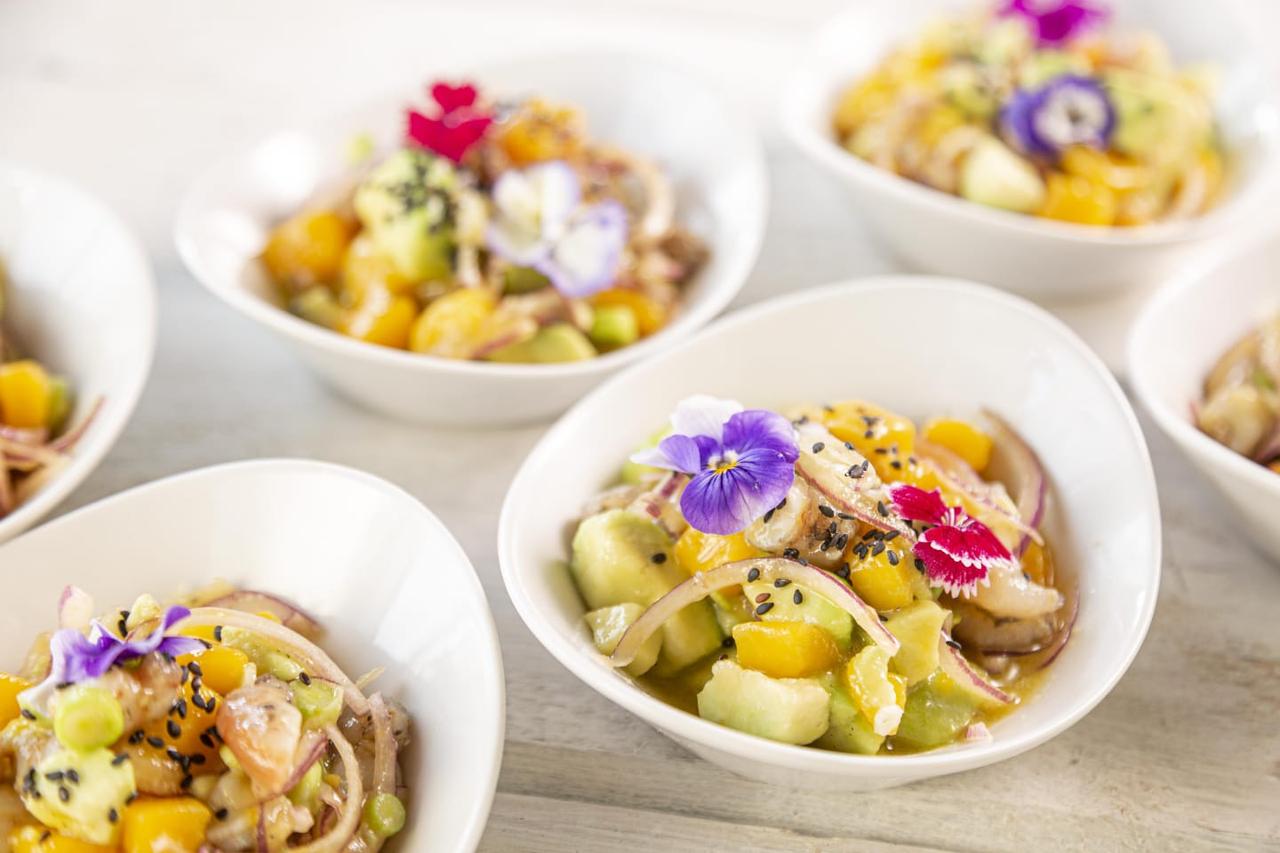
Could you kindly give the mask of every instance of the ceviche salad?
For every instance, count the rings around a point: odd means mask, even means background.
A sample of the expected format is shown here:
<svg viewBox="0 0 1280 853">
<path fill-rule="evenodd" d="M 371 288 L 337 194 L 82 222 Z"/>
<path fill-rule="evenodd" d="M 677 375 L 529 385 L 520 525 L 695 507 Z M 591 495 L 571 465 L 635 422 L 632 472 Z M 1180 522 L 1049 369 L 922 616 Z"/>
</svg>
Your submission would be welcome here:
<svg viewBox="0 0 1280 853">
<path fill-rule="evenodd" d="M 588 507 L 573 536 L 570 570 L 589 612 L 585 616 L 597 648 L 653 694 L 706 719 L 771 740 L 862 754 L 913 752 L 992 737 L 986 725 L 1015 706 L 1066 644 L 1077 612 L 1074 586 L 1058 572 L 1040 528 L 1046 497 L 1045 476 L 1033 452 L 1000 418 L 989 414 L 987 430 L 954 418 L 930 421 L 919 433 L 911 421 L 869 403 L 853 401 L 781 414 L 698 395 L 678 405 L 667 428 L 625 464 L 621 484 L 603 493 Z"/>
<path fill-rule="evenodd" d="M 1112 31 L 1103 0 L 995 0 L 966 15 L 937 21 L 911 43 L 899 47 L 839 96 L 832 119 L 837 138 L 848 151 L 874 165 L 926 185 L 989 206 L 1056 220 L 1099 226 L 1133 226 L 1193 217 L 1214 205 L 1224 181 L 1224 157 L 1214 119 L 1211 72 L 1204 68 L 1178 68 L 1158 35 Z"/>
<path fill-rule="evenodd" d="M 72 402 L 70 387 L 66 380 L 49 372 L 39 361 L 23 356 L 16 334 L 8 321 L 6 307 L 8 296 L 5 271 L 0 266 L 0 519 L 4 518 L 61 470 L 69 460 L 69 454 L 84 433 L 93 417 L 92 413 L 72 429 L 65 429 Z"/>
<path fill-rule="evenodd" d="M 674 189 L 657 165 L 641 156 L 591 138 L 579 110 L 537 98 L 490 97 L 470 85 L 435 84 L 429 88 L 431 103 L 425 112 L 407 111 L 404 140 L 394 150 L 367 152 L 352 181 L 329 197 L 316 199 L 272 230 L 261 259 L 289 309 L 302 318 L 363 341 L 447 358 L 528 363 L 573 362 L 626 346 L 661 329 L 680 305 L 683 288 L 707 258 L 706 245 L 677 222 Z"/>
<path fill-rule="evenodd" d="M 1214 440 L 1280 474 L 1280 314 L 1271 317 L 1237 341 L 1219 359 L 1205 378 L 1203 400 L 1192 409 L 1198 427 Z"/>
<path fill-rule="evenodd" d="M 397 754 L 407 744 L 409 721 L 400 705 L 364 689 L 377 672 L 353 682 L 315 643 L 321 627 L 310 617 L 278 598 L 219 584 L 166 608 L 144 593 L 130 607 L 95 619 L 92 598 L 69 586 L 58 604 L 57 630 L 38 635 L 18 672 L 0 674 L 0 781 L 0 845 L 17 853 L 217 853 L 221 851 L 376 851 L 403 827 L 406 818 Z"/>
</svg>

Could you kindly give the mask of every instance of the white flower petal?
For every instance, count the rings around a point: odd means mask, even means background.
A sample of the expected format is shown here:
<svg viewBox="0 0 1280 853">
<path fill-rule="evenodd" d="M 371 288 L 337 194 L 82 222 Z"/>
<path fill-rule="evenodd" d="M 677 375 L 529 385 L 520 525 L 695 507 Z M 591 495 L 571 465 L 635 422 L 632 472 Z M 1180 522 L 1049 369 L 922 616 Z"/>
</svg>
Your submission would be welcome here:
<svg viewBox="0 0 1280 853">
<path fill-rule="evenodd" d="M 703 394 L 688 397 L 677 405 L 671 417 L 671 424 L 675 433 L 690 436 L 706 435 L 712 437 L 718 442 L 723 440 L 724 423 L 733 415 L 744 410 L 744 406 L 736 401 L 718 398 Z"/>
</svg>

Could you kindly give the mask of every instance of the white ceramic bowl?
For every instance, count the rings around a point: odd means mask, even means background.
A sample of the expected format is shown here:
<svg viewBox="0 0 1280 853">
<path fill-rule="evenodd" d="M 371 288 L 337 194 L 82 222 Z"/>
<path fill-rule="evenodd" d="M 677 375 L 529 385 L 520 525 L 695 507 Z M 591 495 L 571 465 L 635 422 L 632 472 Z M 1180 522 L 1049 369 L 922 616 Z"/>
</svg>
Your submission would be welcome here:
<svg viewBox="0 0 1280 853">
<path fill-rule="evenodd" d="M 1258 545 L 1274 559 L 1280 561 L 1280 477 L 1201 433 L 1192 419 L 1192 405 L 1202 400 L 1203 380 L 1220 356 L 1251 329 L 1280 310 L 1280 242 L 1274 236 L 1224 260 L 1202 265 L 1160 291 L 1142 310 L 1129 338 L 1129 376 L 1135 393 L 1163 432 L 1167 434 L 1190 460 L 1219 490 Z"/>
<path fill-rule="evenodd" d="M 587 361 L 553 365 L 515 365 L 457 361 L 390 349 L 352 340 L 290 315 L 271 302 L 271 286 L 256 259 L 272 224 L 295 211 L 319 184 L 341 171 L 346 144 L 357 133 L 370 132 L 391 142 L 399 138 L 404 106 L 424 99 L 421 83 L 315 129 L 277 133 L 244 154 L 218 166 L 195 183 L 182 204 L 175 229 L 178 247 L 191 272 L 222 300 L 286 338 L 333 387 L 369 407 L 409 420 L 442 424 L 499 424 L 535 421 L 556 415 L 606 376 L 626 364 L 659 351 L 706 323 L 726 306 L 742 286 L 758 254 L 768 205 L 763 154 L 754 127 L 727 106 L 713 87 L 685 71 L 645 56 L 598 52 L 547 56 L 476 68 L 468 75 L 492 93 L 536 93 L 582 107 L 592 135 L 649 156 L 668 172 L 677 189 L 678 216 L 709 243 L 712 258 L 687 289 L 684 306 L 664 330 L 638 343 Z"/>
<path fill-rule="evenodd" d="M 0 521 L 0 542 L 34 525 L 78 486 L 104 457 L 124 427 L 146 382 L 156 338 L 156 297 L 152 272 L 141 244 L 122 221 L 100 201 L 62 179 L 10 163 L 0 162 L 0 260 L 9 278 L 5 309 L 8 325 L 24 352 L 69 379 L 76 401 L 67 423 L 74 427 L 100 399 L 103 407 L 73 451 L 70 464 L 22 505 Z"/>
<path fill-rule="evenodd" d="M 1256 46 L 1258 34 L 1232 16 L 1229 3 L 1169 3 L 1164 0 L 1117 0 L 1115 19 L 1119 27 L 1154 30 L 1167 41 L 1179 61 L 1210 61 L 1223 75 L 1217 104 L 1223 138 L 1231 153 L 1233 173 L 1226 199 L 1209 214 L 1184 222 L 1115 230 L 1061 223 L 982 206 L 878 169 L 842 149 L 831 130 L 832 110 L 843 88 L 873 68 L 892 47 L 910 39 L 940 14 L 972 8 L 965 0 L 862 0 L 821 28 L 786 89 L 780 116 L 787 133 L 810 158 L 844 184 L 858 210 L 891 250 L 913 268 L 985 281 L 1038 299 L 1083 296 L 1162 281 L 1215 236 L 1242 224 L 1272 192 L 1280 159 L 1280 131 L 1266 62 Z"/>
<path fill-rule="evenodd" d="M 217 578 L 284 596 L 316 616 L 327 630 L 320 644 L 353 675 L 386 664 L 378 688 L 404 704 L 411 715 L 413 743 L 403 765 L 410 791 L 408 825 L 390 850 L 438 853 L 473 850 L 483 830 L 496 785 L 504 738 L 504 688 L 499 644 L 481 586 L 465 553 L 438 519 L 408 494 L 378 478 L 342 467 L 308 461 L 266 460 L 217 466 L 158 481 L 90 505 L 0 548 L 0 575 L 5 586 L 6 618 L 0 621 L 0 664 L 15 666 L 37 632 L 50 628 L 61 587 L 71 582 L 89 591 L 102 608 L 127 604 L 143 591 L 159 596 L 189 590 Z"/>
<path fill-rule="evenodd" d="M 581 680 L 701 756 L 740 774 L 780 784 L 860 790 L 891 786 L 986 765 L 1029 749 L 1068 728 L 1107 694 L 1137 653 L 1153 613 L 1160 573 L 1160 521 L 1150 460 L 1133 413 L 1109 372 L 1073 333 L 1039 308 L 992 289 L 953 280 L 886 275 L 809 291 L 761 304 L 724 319 L 694 339 L 629 370 L 584 399 L 551 429 L 525 462 L 508 492 L 500 524 L 499 553 L 507 590 L 526 624 L 549 651 Z M 1082 599 L 1076 631 L 1042 687 L 1024 706 L 993 726 L 994 741 L 908 756 L 858 756 L 776 743 L 717 725 L 663 703 L 635 686 L 596 652 L 582 619 L 583 605 L 565 567 L 565 530 L 591 496 L 610 483 L 629 452 L 662 424 L 679 399 L 701 392 L 737 399 L 748 405 L 775 406 L 861 397 L 918 418 L 933 413 L 970 413 L 985 405 L 1004 415 L 1038 451 L 1051 477 L 1053 507 L 1046 530 L 1060 564 L 1079 572 Z"/>
</svg>

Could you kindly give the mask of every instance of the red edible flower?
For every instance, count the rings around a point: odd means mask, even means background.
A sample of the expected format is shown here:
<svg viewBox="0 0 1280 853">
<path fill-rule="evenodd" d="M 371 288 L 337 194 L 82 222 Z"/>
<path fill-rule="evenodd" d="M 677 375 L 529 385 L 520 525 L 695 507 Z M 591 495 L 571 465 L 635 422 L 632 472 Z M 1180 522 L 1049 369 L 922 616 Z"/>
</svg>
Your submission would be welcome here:
<svg viewBox="0 0 1280 853">
<path fill-rule="evenodd" d="M 437 115 L 429 116 L 412 109 L 407 112 L 407 136 L 409 140 L 455 163 L 460 163 L 467 152 L 484 137 L 493 122 L 492 115 L 477 108 L 478 92 L 474 85 L 466 84 L 455 86 L 445 83 L 436 83 L 429 87 L 430 94 L 437 107 Z"/>
<path fill-rule="evenodd" d="M 973 596 L 979 583 L 985 583 L 991 568 L 1012 561 L 1012 555 L 988 527 L 959 508 L 948 506 L 943 500 L 939 490 L 927 491 L 915 486 L 899 483 L 887 486 L 890 498 L 897 512 L 906 519 L 932 525 L 922 532 L 912 552 L 923 564 L 930 582 L 953 595 Z"/>
</svg>

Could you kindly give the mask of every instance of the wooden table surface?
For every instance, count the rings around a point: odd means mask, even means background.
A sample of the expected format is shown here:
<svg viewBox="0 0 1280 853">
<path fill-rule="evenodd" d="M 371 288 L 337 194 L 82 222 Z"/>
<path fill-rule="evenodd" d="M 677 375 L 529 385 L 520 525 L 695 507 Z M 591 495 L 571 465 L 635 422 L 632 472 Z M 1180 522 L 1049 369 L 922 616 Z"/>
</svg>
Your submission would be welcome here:
<svg viewBox="0 0 1280 853">
<path fill-rule="evenodd" d="M 569 0 L 507 6 L 323 0 L 105 3 L 88 0 L 1 0 L 0 5 L 0 156 L 63 173 L 103 196 L 139 229 L 152 256 L 160 286 L 161 321 L 155 367 L 139 409 L 116 448 L 63 510 L 156 478 L 213 463 L 258 456 L 309 456 L 359 467 L 401 484 L 431 507 L 458 536 L 481 575 L 502 639 L 507 679 L 508 725 L 505 760 L 483 850 L 1168 850 L 1280 850 L 1280 570 L 1251 549 L 1208 487 L 1145 419 L 1166 523 L 1164 579 L 1154 623 L 1143 650 L 1115 691 L 1083 722 L 1035 751 L 988 769 L 874 794 L 800 792 L 739 779 L 693 756 L 578 682 L 542 650 L 517 617 L 501 586 L 494 543 L 498 511 L 507 484 L 542 428 L 493 431 L 420 429 L 369 415 L 327 392 L 277 340 L 208 296 L 181 267 L 169 237 L 172 214 L 185 184 L 204 164 L 267 130 L 356 102 L 369 93 L 514 49 L 586 43 L 648 48 L 680 57 L 723 81 L 727 94 L 759 118 L 768 149 L 774 201 L 762 256 L 737 305 L 834 279 L 895 268 L 870 242 L 841 193 L 785 145 L 771 118 L 778 80 L 809 29 L 838 7 L 838 1 L 638 0 L 610 3 Z M 1262 23 L 1280 33 L 1274 6 Z"/>
</svg>

